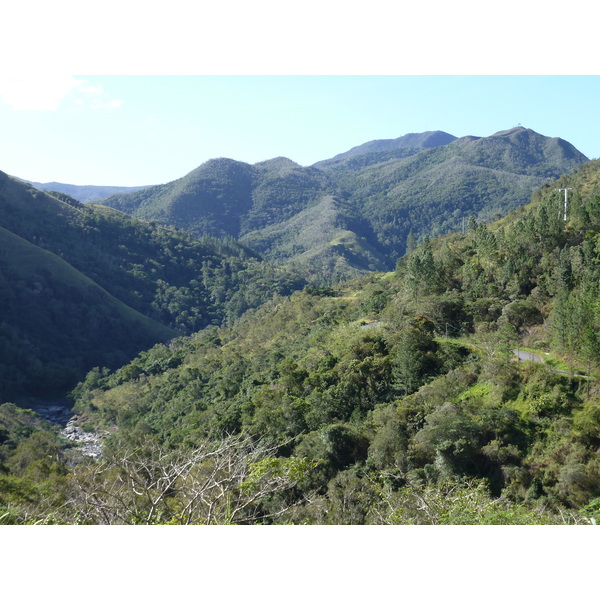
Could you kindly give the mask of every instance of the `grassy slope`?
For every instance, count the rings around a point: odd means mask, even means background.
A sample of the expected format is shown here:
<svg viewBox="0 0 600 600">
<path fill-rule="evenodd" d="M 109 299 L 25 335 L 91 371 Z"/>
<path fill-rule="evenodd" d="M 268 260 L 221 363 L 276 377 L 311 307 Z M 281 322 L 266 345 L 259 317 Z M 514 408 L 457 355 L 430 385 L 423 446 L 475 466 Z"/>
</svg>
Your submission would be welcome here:
<svg viewBox="0 0 600 600">
<path fill-rule="evenodd" d="M 28 394 L 43 396 L 58 393 L 69 387 L 88 370 L 96 366 L 115 367 L 132 358 L 136 353 L 157 343 L 172 339 L 177 333 L 143 315 L 112 296 L 96 283 L 59 257 L 28 242 L 0 227 L 0 253 L 2 313 L 0 343 L 1 371 L 0 401 L 15 401 Z"/>
<path fill-rule="evenodd" d="M 1 260 L 4 268 L 13 270 L 23 282 L 36 282 L 36 277 L 51 278 L 54 284 L 71 288 L 85 297 L 95 297 L 102 298 L 102 302 L 121 319 L 131 327 L 145 333 L 149 339 L 154 338 L 158 341 L 164 341 L 176 335 L 175 331 L 155 321 L 133 309 L 111 295 L 94 281 L 54 254 L 32 244 L 5 229 L 0 227 Z"/>
</svg>

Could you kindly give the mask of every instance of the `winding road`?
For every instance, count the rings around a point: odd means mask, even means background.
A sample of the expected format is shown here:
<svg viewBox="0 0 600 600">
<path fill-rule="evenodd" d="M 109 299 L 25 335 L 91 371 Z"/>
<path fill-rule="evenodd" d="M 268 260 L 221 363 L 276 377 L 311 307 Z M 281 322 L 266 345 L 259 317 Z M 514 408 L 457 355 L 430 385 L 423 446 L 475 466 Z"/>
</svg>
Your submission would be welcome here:
<svg viewBox="0 0 600 600">
<path fill-rule="evenodd" d="M 544 362 L 542 357 L 537 354 L 530 352 L 522 350 L 513 350 L 513 352 L 517 357 L 520 362 L 530 361 L 540 363 Z"/>
<path fill-rule="evenodd" d="M 538 363 L 544 363 L 543 359 L 540 355 L 530 352 L 522 350 L 513 350 L 513 352 L 518 358 L 519 362 L 523 362 L 530 361 Z M 565 375 L 571 377 L 577 377 L 587 379 L 590 377 L 580 373 L 576 373 L 552 368 L 552 371 L 558 374 Z"/>
</svg>

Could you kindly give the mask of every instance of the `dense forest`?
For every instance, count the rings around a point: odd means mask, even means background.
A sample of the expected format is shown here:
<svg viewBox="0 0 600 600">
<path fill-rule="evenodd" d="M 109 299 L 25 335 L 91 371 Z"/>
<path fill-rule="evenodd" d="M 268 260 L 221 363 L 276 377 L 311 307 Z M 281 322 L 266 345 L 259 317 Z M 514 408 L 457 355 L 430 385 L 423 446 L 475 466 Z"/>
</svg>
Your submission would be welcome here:
<svg viewBox="0 0 600 600">
<path fill-rule="evenodd" d="M 4 523 L 159 524 L 594 524 L 600 516 L 600 303 L 600 161 L 588 161 L 575 171 L 540 186 L 528 203 L 496 221 L 469 219 L 462 230 L 440 237 L 408 235 L 405 250 L 392 271 L 367 273 L 338 283 L 306 284 L 286 295 L 271 290 L 269 298 L 221 322 L 203 323 L 192 332 L 152 346 L 119 368 L 93 367 L 69 393 L 81 425 L 105 436 L 102 458 L 88 458 L 36 414 L 9 403 L 0 404 L 0 517 Z M 566 212 L 562 191 L 570 187 Z"/>
</svg>

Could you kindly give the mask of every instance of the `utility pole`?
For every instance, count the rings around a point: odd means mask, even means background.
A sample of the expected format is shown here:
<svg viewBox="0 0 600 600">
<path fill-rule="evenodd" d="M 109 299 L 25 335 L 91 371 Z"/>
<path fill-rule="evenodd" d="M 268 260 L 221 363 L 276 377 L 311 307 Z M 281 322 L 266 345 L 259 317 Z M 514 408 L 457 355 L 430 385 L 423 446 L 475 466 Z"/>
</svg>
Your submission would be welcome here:
<svg viewBox="0 0 600 600">
<path fill-rule="evenodd" d="M 567 221 L 568 201 L 568 192 L 569 190 L 573 190 L 573 188 L 558 188 L 558 191 L 563 191 L 565 192 L 564 205 L 564 221 Z"/>
</svg>

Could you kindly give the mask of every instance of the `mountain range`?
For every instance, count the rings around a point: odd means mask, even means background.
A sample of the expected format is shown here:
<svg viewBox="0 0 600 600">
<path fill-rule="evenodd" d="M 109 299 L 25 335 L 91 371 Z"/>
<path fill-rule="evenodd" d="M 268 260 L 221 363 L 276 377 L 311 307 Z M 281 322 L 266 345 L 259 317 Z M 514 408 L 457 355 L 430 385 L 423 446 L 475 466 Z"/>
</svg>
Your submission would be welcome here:
<svg viewBox="0 0 600 600">
<path fill-rule="evenodd" d="M 517 128 L 485 138 L 457 138 L 434 132 L 372 142 L 307 168 L 282 157 L 252 165 L 228 159 L 212 159 L 177 181 L 111 197 L 110 206 L 78 201 L 60 192 L 45 192 L 0 171 L 0 523 L 97 524 L 536 524 L 597 523 L 600 511 L 600 160 L 589 161 L 564 140 Z M 93 458 L 26 407 L 60 398 L 71 402 L 79 426 L 104 437 L 102 455 Z M 559 188 L 570 189 L 568 207 Z"/>
<path fill-rule="evenodd" d="M 185 229 L 195 235 L 231 236 L 268 259 L 319 271 L 327 270 L 332 276 L 346 276 L 367 271 L 390 269 L 405 252 L 410 232 L 418 240 L 461 229 L 471 216 L 479 221 L 490 221 L 529 201 L 534 190 L 544 183 L 586 162 L 588 158 L 562 138 L 548 138 L 522 126 L 485 137 L 468 136 L 459 138 L 440 131 L 406 135 L 396 139 L 372 141 L 309 167 L 303 167 L 286 158 L 281 157 L 252 165 L 226 158 L 210 160 L 178 180 L 126 194 L 116 194 L 103 199 L 101 203 L 132 215 Z"/>
<path fill-rule="evenodd" d="M 4 358 L 4 393 L 62 389 L 94 365 L 116 366 L 141 350 L 185 333 L 231 321 L 277 294 L 288 294 L 307 285 L 319 286 L 360 273 L 389 270 L 405 252 L 410 233 L 415 241 L 464 227 L 467 219 L 489 220 L 527 202 L 536 187 L 588 160 L 567 142 L 519 127 L 484 138 L 459 138 L 437 131 L 369 142 L 307 168 L 284 157 L 253 164 L 223 158 L 210 160 L 179 180 L 84 204 L 59 191 L 47 192 L 0 172 L 0 202 L 3 321 L 0 352 Z"/>
<path fill-rule="evenodd" d="M 591 524 L 600 519 L 600 370 L 600 161 L 590 161 L 577 170 L 537 189 L 530 203 L 489 224 L 470 222 L 466 230 L 424 241 L 399 260 L 394 272 L 364 275 L 323 290 L 307 289 L 267 302 L 229 326 L 201 331 L 167 347 L 158 345 L 115 372 L 89 375 L 75 390 L 77 412 L 98 428 L 112 430 L 109 458 L 118 474 L 156 490 L 165 477 L 166 457 L 192 459 L 192 450 L 233 439 L 237 449 L 248 439 L 277 448 L 277 456 L 252 461 L 248 472 L 235 467 L 238 453 L 220 463 L 205 457 L 194 473 L 175 480 L 158 512 L 158 491 L 142 504 L 124 483 L 115 502 L 115 477 L 93 476 L 94 503 L 81 499 L 91 522 L 129 523 L 138 522 L 233 522 L 276 524 Z M 219 471 L 242 482 L 226 498 L 221 484 L 194 503 Z M 572 188 L 566 221 L 558 188 Z M 146 447 L 140 469 L 126 460 Z M 284 493 L 275 485 L 293 474 L 297 476 Z M 182 515 L 181 505 L 197 507 Z M 158 473 L 145 480 L 138 473 Z"/>
<path fill-rule="evenodd" d="M 42 191 L 54 191 L 69 195 L 73 198 L 82 202 L 88 202 L 102 199 L 108 196 L 119 193 L 128 193 L 142 189 L 148 186 L 106 186 L 84 185 L 79 185 L 54 182 L 41 183 L 23 179 L 21 180 Z"/>
</svg>

